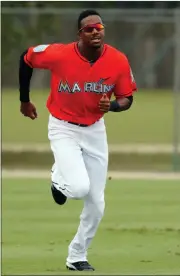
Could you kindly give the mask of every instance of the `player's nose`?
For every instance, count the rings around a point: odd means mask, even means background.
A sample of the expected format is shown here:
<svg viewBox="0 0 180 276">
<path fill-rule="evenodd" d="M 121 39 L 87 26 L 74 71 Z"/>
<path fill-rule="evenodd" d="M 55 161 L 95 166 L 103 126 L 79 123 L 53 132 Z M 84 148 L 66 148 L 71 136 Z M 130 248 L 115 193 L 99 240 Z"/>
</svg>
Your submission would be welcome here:
<svg viewBox="0 0 180 276">
<path fill-rule="evenodd" d="M 98 33 L 97 29 L 95 28 L 93 28 L 92 33 L 93 35 L 97 33 Z"/>
</svg>

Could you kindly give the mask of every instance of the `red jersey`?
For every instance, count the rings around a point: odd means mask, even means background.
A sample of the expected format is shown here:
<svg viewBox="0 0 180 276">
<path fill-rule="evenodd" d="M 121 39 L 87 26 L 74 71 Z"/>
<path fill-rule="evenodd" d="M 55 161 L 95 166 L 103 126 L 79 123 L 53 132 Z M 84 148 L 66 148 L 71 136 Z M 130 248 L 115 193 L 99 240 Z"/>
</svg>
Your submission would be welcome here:
<svg viewBox="0 0 180 276">
<path fill-rule="evenodd" d="M 53 116 L 60 119 L 77 123 L 90 125 L 94 123 L 102 117 L 103 117 L 104 113 L 100 111 L 98 105 L 103 93 L 106 93 L 110 99 L 113 93 L 116 98 L 131 96 L 136 89 L 136 86 L 129 63 L 126 56 L 121 52 L 114 48 L 106 44 L 105 45 L 101 57 L 93 64 L 83 57 L 78 50 L 76 42 L 68 44 L 61 44 L 41 45 L 29 48 L 27 53 L 24 58 L 25 62 L 30 66 L 34 68 L 39 68 L 51 70 L 51 90 L 46 104 L 49 111 Z"/>
</svg>

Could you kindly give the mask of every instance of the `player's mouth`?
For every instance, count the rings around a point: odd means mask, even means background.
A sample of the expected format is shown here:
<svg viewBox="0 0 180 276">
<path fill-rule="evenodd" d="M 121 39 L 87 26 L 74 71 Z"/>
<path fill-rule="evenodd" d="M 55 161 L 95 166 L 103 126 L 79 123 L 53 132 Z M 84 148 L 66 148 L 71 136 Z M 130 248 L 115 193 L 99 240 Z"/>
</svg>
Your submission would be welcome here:
<svg viewBox="0 0 180 276">
<path fill-rule="evenodd" d="M 99 37 L 95 37 L 90 40 L 94 43 L 100 43 L 101 42 L 101 38 Z"/>
</svg>

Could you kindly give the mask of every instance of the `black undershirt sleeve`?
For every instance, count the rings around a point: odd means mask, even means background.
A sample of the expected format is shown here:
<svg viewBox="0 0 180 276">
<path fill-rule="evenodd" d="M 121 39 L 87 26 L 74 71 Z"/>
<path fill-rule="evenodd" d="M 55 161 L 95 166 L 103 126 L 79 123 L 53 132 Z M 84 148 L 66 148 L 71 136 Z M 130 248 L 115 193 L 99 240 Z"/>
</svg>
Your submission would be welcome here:
<svg viewBox="0 0 180 276">
<path fill-rule="evenodd" d="M 127 110 L 123 108 L 125 107 L 121 107 L 117 100 L 114 100 L 110 102 L 110 107 L 109 111 L 116 112 L 120 112 L 125 110 Z M 125 97 L 129 100 L 129 107 L 132 105 L 133 101 L 133 97 L 132 95 L 130 96 Z"/>
<path fill-rule="evenodd" d="M 33 70 L 34 69 L 29 66 L 28 66 L 24 60 L 24 57 L 27 52 L 27 50 L 21 54 L 19 64 L 19 83 L 20 101 L 23 102 L 29 102 L 30 100 L 29 96 L 30 90 L 30 81 L 32 76 Z"/>
</svg>

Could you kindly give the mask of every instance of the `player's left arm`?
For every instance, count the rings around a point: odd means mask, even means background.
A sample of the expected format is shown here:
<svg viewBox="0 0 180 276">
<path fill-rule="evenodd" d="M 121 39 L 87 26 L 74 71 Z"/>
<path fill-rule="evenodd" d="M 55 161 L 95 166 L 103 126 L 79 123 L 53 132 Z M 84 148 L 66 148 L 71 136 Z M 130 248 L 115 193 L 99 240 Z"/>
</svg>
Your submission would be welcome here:
<svg viewBox="0 0 180 276">
<path fill-rule="evenodd" d="M 134 91 L 137 91 L 137 88 L 136 83 L 134 79 L 132 71 L 127 58 L 125 57 L 127 56 L 123 56 L 122 63 L 121 71 L 119 75 L 115 86 L 114 95 L 116 99 L 115 100 L 110 102 L 110 106 L 109 111 L 115 112 L 119 112 L 127 110 L 130 108 L 133 102 L 133 95 Z"/>
</svg>

